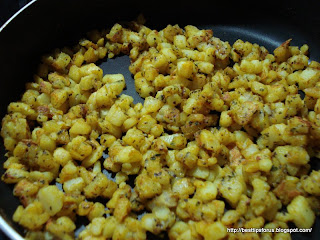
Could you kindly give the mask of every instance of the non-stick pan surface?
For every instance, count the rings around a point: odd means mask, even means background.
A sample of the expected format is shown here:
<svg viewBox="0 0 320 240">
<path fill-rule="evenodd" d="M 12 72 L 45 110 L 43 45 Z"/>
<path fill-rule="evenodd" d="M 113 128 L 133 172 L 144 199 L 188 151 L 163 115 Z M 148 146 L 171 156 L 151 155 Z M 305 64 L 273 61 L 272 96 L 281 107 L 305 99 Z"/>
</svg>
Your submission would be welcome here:
<svg viewBox="0 0 320 240">
<path fill-rule="evenodd" d="M 283 2 L 269 1 L 265 3 L 258 1 L 254 4 L 240 1 L 236 4 L 227 1 L 223 2 L 207 1 L 198 0 L 193 2 L 181 1 L 141 1 L 137 2 L 116 0 L 112 1 L 94 0 L 38 0 L 31 4 L 1 29 L 0 36 L 0 119 L 6 114 L 6 107 L 12 101 L 18 100 L 23 92 L 25 83 L 32 81 L 32 76 L 35 69 L 40 60 L 40 56 L 58 47 L 74 45 L 88 30 L 110 27 L 116 22 L 126 20 L 133 20 L 141 13 L 146 17 L 146 26 L 160 30 L 168 24 L 178 24 L 182 27 L 189 24 L 204 28 L 212 29 L 215 36 L 232 43 L 239 39 L 265 46 L 271 52 L 285 40 L 292 38 L 292 45 L 300 46 L 306 43 L 310 46 L 310 59 L 320 61 L 320 17 L 317 12 L 320 7 L 320 3 L 312 2 Z M 126 55 L 101 62 L 100 66 L 105 73 L 122 73 L 125 77 L 127 85 L 125 93 L 133 96 L 136 102 L 143 101 L 135 91 L 132 75 L 128 69 L 130 61 Z M 11 220 L 14 212 L 19 202 L 12 194 L 12 186 L 7 185 L 0 181 L 0 213 L 3 219 L 16 230 L 19 234 L 23 235 L 23 229 Z M 312 232 L 307 234 L 293 234 L 292 239 L 320 239 L 320 222 L 318 218 Z M 3 142 L 0 146 L 0 156 L 1 162 L 5 161 Z M 14 239 L 13 235 L 5 225 L 1 228 Z M 319 165 L 314 160 L 313 167 L 319 170 Z M 1 163 L 0 174 L 4 172 Z M 156 239 L 151 234 L 148 239 Z"/>
</svg>

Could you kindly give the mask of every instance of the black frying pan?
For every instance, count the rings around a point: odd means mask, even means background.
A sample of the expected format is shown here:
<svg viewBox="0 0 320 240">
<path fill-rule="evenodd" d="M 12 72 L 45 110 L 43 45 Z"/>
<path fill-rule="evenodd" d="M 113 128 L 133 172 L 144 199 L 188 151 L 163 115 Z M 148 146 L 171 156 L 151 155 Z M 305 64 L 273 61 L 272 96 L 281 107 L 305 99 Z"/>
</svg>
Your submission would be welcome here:
<svg viewBox="0 0 320 240">
<path fill-rule="evenodd" d="M 11 102 L 19 99 L 24 90 L 24 83 L 30 81 L 41 56 L 57 47 L 72 46 L 89 30 L 110 27 L 115 23 L 119 21 L 135 19 L 139 13 L 143 13 L 148 27 L 160 30 L 168 24 L 178 24 L 182 27 L 189 24 L 204 28 L 213 29 L 214 35 L 231 43 L 240 38 L 264 46 L 271 51 L 287 39 L 292 38 L 291 45 L 301 46 L 306 42 L 310 48 L 310 56 L 312 60 L 320 61 L 320 17 L 319 12 L 320 2 L 298 1 L 275 1 L 248 3 L 239 0 L 237 4 L 230 2 L 195 0 L 193 4 L 186 1 L 158 1 L 154 3 L 150 0 L 137 2 L 120 0 L 107 1 L 101 0 L 38 0 L 31 3 L 8 23 L 4 24 L 0 31 L 0 118 L 2 119 L 6 112 L 7 105 Z M 11 220 L 14 212 L 19 202 L 12 194 L 12 186 L 7 185 L 0 181 L 0 227 L 11 239 L 19 239 L 19 234 L 23 235 L 23 229 Z M 102 62 L 100 66 L 107 73 L 121 73 L 125 76 L 127 84 L 127 93 L 133 96 L 136 102 L 143 101 L 135 91 L 132 77 L 128 69 L 130 61 L 128 57 L 124 56 Z M 320 222 L 318 218 L 312 232 L 307 234 L 293 234 L 292 239 L 320 239 Z M 0 159 L 4 161 L 4 149 L 2 141 L 0 147 Z M 0 174 L 4 172 L 1 163 Z M 154 236 L 149 235 L 148 239 L 155 239 Z M 315 163 L 314 168 L 318 168 Z"/>
</svg>

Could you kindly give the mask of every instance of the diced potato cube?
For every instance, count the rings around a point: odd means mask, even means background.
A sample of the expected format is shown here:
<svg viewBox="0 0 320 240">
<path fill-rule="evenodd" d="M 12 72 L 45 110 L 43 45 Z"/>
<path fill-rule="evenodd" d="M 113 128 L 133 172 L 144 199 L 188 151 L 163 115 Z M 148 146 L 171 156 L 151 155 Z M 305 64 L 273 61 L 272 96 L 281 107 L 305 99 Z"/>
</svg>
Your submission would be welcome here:
<svg viewBox="0 0 320 240">
<path fill-rule="evenodd" d="M 286 146 L 281 146 L 277 147 L 274 151 L 275 154 L 276 152 L 276 158 L 279 159 L 280 163 L 284 164 L 289 163 L 291 163 L 299 165 L 303 165 L 308 163 L 310 159 L 310 158 L 307 151 L 302 147 L 298 146 L 292 146 L 288 145 Z"/>
<path fill-rule="evenodd" d="M 293 199 L 291 203 L 287 206 L 288 213 L 290 214 L 293 219 L 293 221 L 298 228 L 311 228 L 315 220 L 315 215 L 311 208 L 310 207 L 306 198 L 302 196 L 297 196 L 297 197 Z"/>
<path fill-rule="evenodd" d="M 53 159 L 58 163 L 63 166 L 64 166 L 71 160 L 72 160 L 71 154 L 66 150 L 65 149 L 60 147 L 61 148 L 57 148 L 54 152 L 53 155 Z"/>
<path fill-rule="evenodd" d="M 179 133 L 170 135 L 162 136 L 159 138 L 164 141 L 167 146 L 168 147 L 172 149 L 182 149 L 186 146 L 187 142 L 186 138 L 181 134 L 177 134 Z"/>
<path fill-rule="evenodd" d="M 76 178 L 74 178 L 67 181 L 63 184 L 63 188 L 66 193 L 80 193 L 84 187 L 84 180 L 80 177 Z"/>
<path fill-rule="evenodd" d="M 200 184 L 197 188 L 196 192 L 195 197 L 200 199 L 204 202 L 210 201 L 215 199 L 217 195 L 217 187 L 213 182 L 207 181 L 202 184 Z"/>
<path fill-rule="evenodd" d="M 125 146 L 127 147 L 123 147 L 117 155 L 115 156 L 114 160 L 115 162 L 124 163 L 128 163 L 139 162 L 142 160 L 142 156 L 141 153 L 131 146 Z"/>
<path fill-rule="evenodd" d="M 91 127 L 85 120 L 81 118 L 81 119 L 75 121 L 69 131 L 71 135 L 75 136 L 80 135 L 88 135 L 91 131 Z"/>
<path fill-rule="evenodd" d="M 192 61 L 179 61 L 177 64 L 177 73 L 178 75 L 186 78 L 190 78 L 192 76 L 193 72 L 194 65 Z"/>
<path fill-rule="evenodd" d="M 47 213 L 51 216 L 53 216 L 61 210 L 63 205 L 64 196 L 63 192 L 59 190 L 56 186 L 48 186 L 40 189 L 37 196 L 40 202 Z"/>
<path fill-rule="evenodd" d="M 262 69 L 262 62 L 261 62 L 258 60 L 252 60 L 250 61 L 246 60 L 242 60 L 240 66 L 241 70 L 247 73 L 252 73 L 257 74 L 261 73 Z"/>
<path fill-rule="evenodd" d="M 110 109 L 106 115 L 105 119 L 115 126 L 120 127 L 128 117 L 123 111 L 121 108 L 115 105 L 113 105 Z"/>
</svg>

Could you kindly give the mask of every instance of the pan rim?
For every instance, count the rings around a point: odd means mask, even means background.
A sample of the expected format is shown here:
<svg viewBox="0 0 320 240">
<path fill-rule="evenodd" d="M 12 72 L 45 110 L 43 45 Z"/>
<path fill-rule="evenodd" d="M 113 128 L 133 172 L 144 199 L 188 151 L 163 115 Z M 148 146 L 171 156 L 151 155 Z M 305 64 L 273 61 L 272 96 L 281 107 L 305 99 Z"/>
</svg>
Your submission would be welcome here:
<svg viewBox="0 0 320 240">
<path fill-rule="evenodd" d="M 0 32 L 2 32 L 5 27 L 16 17 L 23 11 L 35 2 L 39 0 L 33 0 L 31 1 L 24 6 L 9 18 L 0 28 Z"/>
<path fill-rule="evenodd" d="M 1 231 L 7 235 L 10 239 L 21 240 L 25 239 L 9 224 L 8 223 L 3 216 L 1 212 L 0 217 L 0 227 Z M 7 27 L 10 22 L 15 18 L 23 11 L 31 5 L 37 1 L 38 0 L 33 0 L 24 6 L 9 18 L 0 28 L 0 32 L 2 32 L 5 27 Z"/>
<path fill-rule="evenodd" d="M 0 215 L 0 227 L 1 229 L 9 238 L 17 240 L 23 240 L 24 238 L 16 231 L 15 230 L 12 226 L 10 226 L 4 218 Z"/>
</svg>

